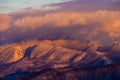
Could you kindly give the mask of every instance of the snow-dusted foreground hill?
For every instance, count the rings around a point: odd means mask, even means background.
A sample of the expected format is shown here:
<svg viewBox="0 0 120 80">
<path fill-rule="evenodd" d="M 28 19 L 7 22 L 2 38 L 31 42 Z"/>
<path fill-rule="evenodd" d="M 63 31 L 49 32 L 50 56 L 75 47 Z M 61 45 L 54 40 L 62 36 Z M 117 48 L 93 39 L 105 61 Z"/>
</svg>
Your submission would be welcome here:
<svg viewBox="0 0 120 80">
<path fill-rule="evenodd" d="M 1 79 L 8 80 L 120 80 L 120 63 L 113 63 L 115 64 L 111 64 L 104 66 L 90 67 L 82 68 L 70 67 L 60 68 L 54 69 L 56 68 L 48 68 L 40 71 L 34 72 L 19 72 L 12 74 L 5 76 L 7 77 L 5 77 Z"/>
<path fill-rule="evenodd" d="M 3 77 L 10 74 L 18 72 L 25 72 L 27 71 L 32 72 L 36 72 L 44 69 L 51 68 L 55 68 L 53 69 L 68 67 L 82 68 L 100 66 L 107 65 L 116 62 L 120 61 L 120 48 L 120 43 L 114 43 L 108 46 L 102 46 L 94 42 L 85 41 L 73 40 L 66 40 L 60 39 L 62 40 L 40 40 L 42 41 L 37 40 L 27 41 L 10 44 L 2 45 L 0 47 L 0 77 Z"/>
</svg>

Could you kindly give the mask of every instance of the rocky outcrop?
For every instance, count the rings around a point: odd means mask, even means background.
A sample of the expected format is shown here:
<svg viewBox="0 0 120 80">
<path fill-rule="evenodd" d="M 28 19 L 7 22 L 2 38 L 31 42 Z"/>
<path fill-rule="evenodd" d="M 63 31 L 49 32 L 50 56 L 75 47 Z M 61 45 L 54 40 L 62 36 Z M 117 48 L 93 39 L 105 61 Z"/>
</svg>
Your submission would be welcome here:
<svg viewBox="0 0 120 80">
<path fill-rule="evenodd" d="M 17 46 L 14 47 L 15 49 L 13 56 L 13 58 L 14 59 L 10 60 L 15 62 L 23 58 L 24 54 L 24 53 L 21 47 Z"/>
<path fill-rule="evenodd" d="M 24 54 L 24 53 L 23 49 L 19 46 L 15 45 L 10 45 L 12 46 L 5 46 L 1 47 L 4 49 L 1 49 L 0 54 L 0 62 L 4 64 L 7 63 L 15 62 L 23 58 Z"/>
</svg>

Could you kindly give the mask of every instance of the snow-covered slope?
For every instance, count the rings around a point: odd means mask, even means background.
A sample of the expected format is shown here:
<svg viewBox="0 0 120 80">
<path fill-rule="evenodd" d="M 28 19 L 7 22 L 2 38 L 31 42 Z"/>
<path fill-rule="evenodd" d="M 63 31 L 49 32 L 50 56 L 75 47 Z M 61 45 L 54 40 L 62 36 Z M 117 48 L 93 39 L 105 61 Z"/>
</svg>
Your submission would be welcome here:
<svg viewBox="0 0 120 80">
<path fill-rule="evenodd" d="M 96 43 L 87 41 L 71 40 L 40 40 L 42 41 L 36 40 L 30 40 L 32 41 L 27 41 L 16 43 L 5 45 L 1 45 L 0 48 L 0 77 L 4 76 L 7 74 L 16 73 L 14 72 L 21 71 L 37 71 L 38 69 L 41 70 L 47 68 L 59 68 L 72 66 L 73 67 L 89 67 L 96 66 L 105 65 L 113 63 L 112 58 L 110 57 L 108 52 L 103 52 L 97 51 L 98 47 L 101 47 Z M 111 50 L 113 50 L 115 48 L 112 46 Z M 112 54 L 111 52 L 110 54 Z"/>
</svg>

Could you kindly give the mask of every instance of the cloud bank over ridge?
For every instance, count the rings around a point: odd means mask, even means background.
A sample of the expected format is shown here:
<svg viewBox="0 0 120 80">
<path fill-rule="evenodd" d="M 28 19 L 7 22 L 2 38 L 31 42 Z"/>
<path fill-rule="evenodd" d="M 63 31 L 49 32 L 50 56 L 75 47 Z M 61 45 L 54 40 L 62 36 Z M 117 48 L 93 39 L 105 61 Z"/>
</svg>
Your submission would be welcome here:
<svg viewBox="0 0 120 80">
<path fill-rule="evenodd" d="M 76 39 L 93 40 L 98 41 L 102 41 L 100 42 L 107 40 L 109 41 L 114 40 L 119 40 L 120 34 L 120 29 L 119 31 L 120 25 L 120 12 L 118 11 L 113 11 L 99 10 L 101 11 L 87 12 L 67 12 L 63 12 L 59 11 L 59 12 L 46 13 L 43 15 L 26 15 L 25 16 L 26 12 L 23 17 L 17 17 L 13 15 L 1 14 L 0 15 L 1 20 L 2 22 L 0 24 L 0 41 L 3 42 L 8 42 L 17 41 L 21 40 L 38 38 L 41 39 L 62 39 L 60 38 L 69 39 L 69 38 Z M 21 15 L 23 15 L 22 13 Z"/>
</svg>

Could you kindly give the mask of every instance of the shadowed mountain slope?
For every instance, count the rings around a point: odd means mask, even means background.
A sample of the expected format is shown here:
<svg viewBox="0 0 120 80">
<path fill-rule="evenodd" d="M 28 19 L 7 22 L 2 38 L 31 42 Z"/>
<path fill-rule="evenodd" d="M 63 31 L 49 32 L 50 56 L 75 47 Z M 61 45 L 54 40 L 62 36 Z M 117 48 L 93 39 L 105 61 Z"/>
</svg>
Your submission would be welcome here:
<svg viewBox="0 0 120 80">
<path fill-rule="evenodd" d="M 105 66 L 89 67 L 83 68 L 73 67 L 57 68 L 58 69 L 52 68 L 48 68 L 41 71 L 33 72 L 19 72 L 5 76 L 5 77 L 0 79 L 1 80 L 120 80 L 120 63 L 114 63 L 116 64 L 112 64 Z"/>
</svg>

